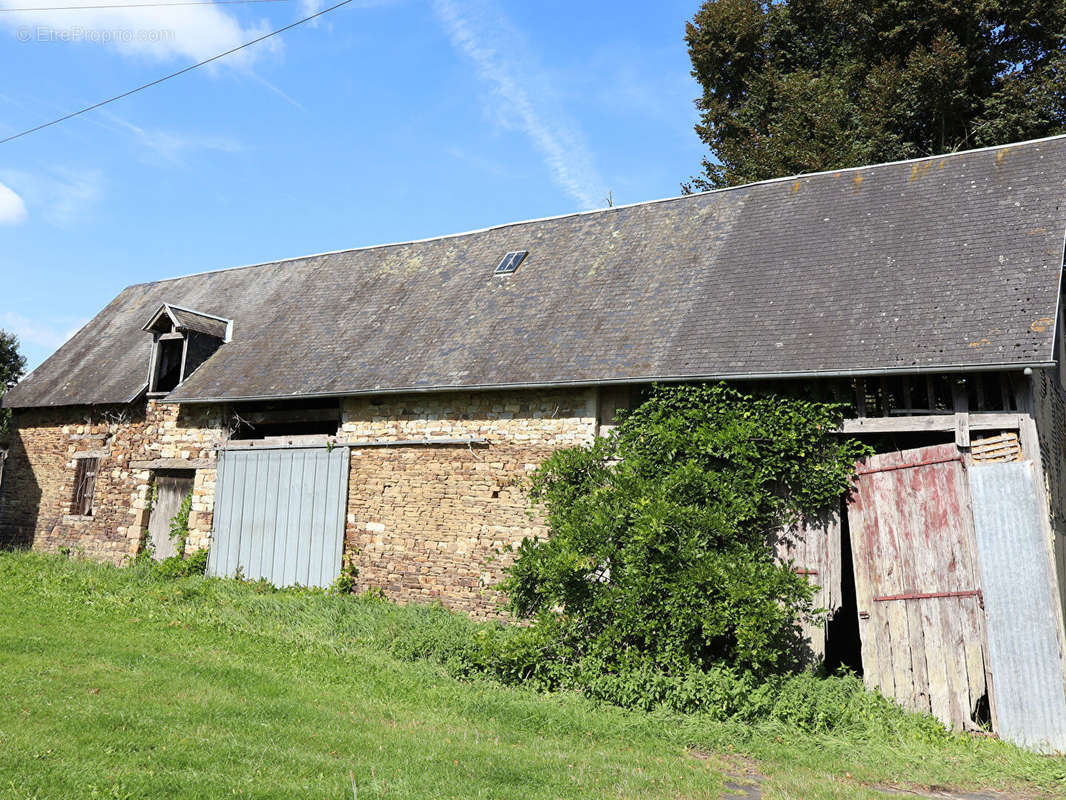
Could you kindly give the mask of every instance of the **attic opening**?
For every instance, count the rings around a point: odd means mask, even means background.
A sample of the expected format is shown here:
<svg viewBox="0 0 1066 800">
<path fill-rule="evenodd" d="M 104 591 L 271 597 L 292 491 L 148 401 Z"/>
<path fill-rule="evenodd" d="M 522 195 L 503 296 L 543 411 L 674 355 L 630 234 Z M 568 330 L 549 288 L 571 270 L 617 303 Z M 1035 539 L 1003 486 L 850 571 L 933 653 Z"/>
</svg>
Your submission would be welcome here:
<svg viewBox="0 0 1066 800">
<path fill-rule="evenodd" d="M 335 399 L 321 399 L 305 398 L 294 401 L 256 402 L 232 404 L 228 411 L 230 436 L 232 440 L 260 440 L 291 437 L 316 436 L 335 436 L 339 432 L 341 420 L 341 403 Z"/>
<path fill-rule="evenodd" d="M 149 368 L 148 397 L 161 397 L 171 392 L 212 356 L 232 335 L 232 321 L 220 317 L 169 304 L 163 304 L 142 329 L 153 334 L 153 344 Z"/>
</svg>

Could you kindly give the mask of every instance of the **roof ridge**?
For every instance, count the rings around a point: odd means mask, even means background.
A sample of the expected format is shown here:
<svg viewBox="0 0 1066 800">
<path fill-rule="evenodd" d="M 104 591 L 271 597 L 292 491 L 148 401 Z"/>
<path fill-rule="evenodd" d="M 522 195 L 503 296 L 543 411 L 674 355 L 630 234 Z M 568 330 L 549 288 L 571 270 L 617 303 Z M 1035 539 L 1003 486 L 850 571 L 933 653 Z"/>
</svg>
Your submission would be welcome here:
<svg viewBox="0 0 1066 800">
<path fill-rule="evenodd" d="M 507 228 L 584 216 L 613 212 L 625 209 L 693 199 L 751 188 L 757 186 L 864 170 L 890 167 L 916 162 L 959 157 L 972 154 L 1036 144 L 1066 138 L 1066 133 L 1034 139 L 886 162 L 807 173 L 800 173 L 741 184 L 734 186 L 600 208 L 509 222 L 448 234 L 320 252 L 242 265 L 200 271 L 131 285 L 126 288 L 156 285 L 205 275 L 271 266 L 329 256 L 439 241 L 486 233 Z"/>
</svg>

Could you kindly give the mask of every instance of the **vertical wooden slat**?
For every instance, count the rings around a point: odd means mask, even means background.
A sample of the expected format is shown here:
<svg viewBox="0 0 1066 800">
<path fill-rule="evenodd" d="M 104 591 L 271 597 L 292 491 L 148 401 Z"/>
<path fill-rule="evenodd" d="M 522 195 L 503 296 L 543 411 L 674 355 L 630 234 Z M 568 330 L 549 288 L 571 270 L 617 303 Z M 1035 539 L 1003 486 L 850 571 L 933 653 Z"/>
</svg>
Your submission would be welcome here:
<svg viewBox="0 0 1066 800">
<path fill-rule="evenodd" d="M 267 467 L 265 508 L 263 516 L 263 533 L 262 546 L 260 551 L 259 574 L 275 583 L 274 561 L 275 541 L 279 531 L 278 519 L 279 497 L 281 493 L 281 471 L 283 463 L 283 451 L 271 451 Z"/>
<path fill-rule="evenodd" d="M 290 515 L 287 529 L 285 569 L 283 575 L 283 585 L 292 585 L 296 583 L 299 572 L 301 533 L 303 528 L 306 488 L 306 452 L 297 450 L 291 456 L 293 467 L 293 476 L 290 488 Z"/>
<path fill-rule="evenodd" d="M 231 506 L 231 514 L 229 522 L 229 536 L 228 557 L 225 574 L 232 575 L 240 566 L 240 544 L 243 527 L 242 520 L 247 495 L 248 483 L 247 475 L 249 462 L 247 457 L 234 456 L 233 469 L 230 470 L 230 488 L 234 495 L 234 501 Z"/>
<path fill-rule="evenodd" d="M 257 499 L 261 491 L 260 470 L 263 453 L 253 452 L 247 466 L 247 472 L 244 489 L 245 503 L 241 518 L 240 543 L 238 558 L 238 567 L 246 577 L 250 577 L 249 572 L 253 546 L 257 533 L 255 526 L 255 520 L 258 512 Z"/>
<path fill-rule="evenodd" d="M 277 499 L 276 519 L 277 529 L 275 533 L 271 566 L 271 573 L 278 585 L 285 585 L 285 577 L 287 568 L 286 553 L 286 547 L 289 537 L 289 528 L 288 524 L 292 494 L 292 475 L 294 458 L 290 457 L 282 460 L 279 466 L 279 482 L 276 493 Z"/>
<path fill-rule="evenodd" d="M 224 452 L 219 452 L 216 464 L 216 491 L 211 536 L 209 541 L 208 560 L 206 571 L 206 575 L 218 575 L 218 549 L 217 545 L 218 539 L 219 522 L 225 509 L 221 504 L 223 500 L 220 491 L 225 478 L 225 465 Z"/>
</svg>

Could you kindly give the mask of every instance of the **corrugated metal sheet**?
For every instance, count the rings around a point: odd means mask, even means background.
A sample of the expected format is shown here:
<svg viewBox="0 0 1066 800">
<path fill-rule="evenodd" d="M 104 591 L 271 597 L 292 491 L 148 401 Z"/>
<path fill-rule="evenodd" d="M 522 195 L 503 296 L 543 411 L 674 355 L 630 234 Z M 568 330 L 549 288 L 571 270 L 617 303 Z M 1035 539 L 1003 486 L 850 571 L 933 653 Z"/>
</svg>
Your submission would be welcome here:
<svg viewBox="0 0 1066 800">
<path fill-rule="evenodd" d="M 1066 692 L 1056 610 L 1049 561 L 1031 462 L 1023 462 L 974 466 L 970 472 L 971 491 L 988 634 L 999 735 L 1006 740 L 1040 752 L 1066 752 Z"/>
<path fill-rule="evenodd" d="M 266 579 L 276 585 L 329 586 L 340 573 L 347 492 L 349 453 L 347 447 L 224 451 L 220 453 L 213 536 L 207 574 L 232 577 L 238 570 L 248 579 Z"/>
</svg>

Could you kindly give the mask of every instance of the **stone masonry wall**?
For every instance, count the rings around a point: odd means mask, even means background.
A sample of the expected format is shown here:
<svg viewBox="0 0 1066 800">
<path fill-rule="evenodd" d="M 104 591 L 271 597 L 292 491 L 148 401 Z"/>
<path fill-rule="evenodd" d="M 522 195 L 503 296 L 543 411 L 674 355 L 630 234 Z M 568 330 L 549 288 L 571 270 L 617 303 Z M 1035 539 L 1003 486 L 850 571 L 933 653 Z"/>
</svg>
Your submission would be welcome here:
<svg viewBox="0 0 1066 800">
<path fill-rule="evenodd" d="M 507 547 L 547 533 L 542 520 L 531 514 L 523 486 L 529 472 L 559 447 L 588 443 L 597 432 L 596 389 L 435 394 L 349 399 L 343 403 L 342 437 L 349 442 L 392 442 L 394 446 L 352 447 L 345 539 L 345 563 L 357 567 L 360 588 L 380 587 L 392 599 L 403 602 L 439 602 L 481 617 L 499 614 L 499 595 L 494 589 L 510 559 Z M 148 522 L 152 474 L 142 463 L 174 459 L 199 463 L 195 478 L 189 549 L 207 546 L 211 531 L 215 484 L 216 445 L 225 438 L 221 408 L 148 403 L 131 408 L 69 408 L 20 411 L 16 417 L 0 500 L 0 542 L 17 543 L 52 552 L 64 547 L 84 557 L 122 563 L 137 553 Z M 71 515 L 76 454 L 93 451 L 102 455 L 91 517 Z M 475 444 L 407 444 L 438 439 L 485 440 Z"/>
<path fill-rule="evenodd" d="M 390 599 L 402 602 L 435 602 L 482 617 L 499 614 L 499 593 L 493 589 L 511 558 L 504 548 L 546 533 L 543 521 L 531 514 L 523 484 L 530 471 L 557 448 L 590 442 L 596 432 L 596 391 L 590 390 L 460 393 L 350 399 L 344 402 L 342 434 L 347 442 L 452 439 L 485 439 L 487 444 L 403 444 L 352 449 L 344 564 L 357 567 L 359 588 L 381 588 Z"/>
<path fill-rule="evenodd" d="M 9 455 L 0 494 L 0 542 L 54 552 L 62 548 L 86 557 L 120 564 L 137 553 L 148 520 L 152 472 L 130 464 L 162 458 L 215 460 L 214 444 L 221 439 L 217 409 L 191 410 L 174 405 L 151 403 L 122 407 L 70 407 L 19 411 L 15 415 Z M 194 505 L 190 520 L 189 549 L 205 546 L 210 533 L 215 469 L 211 468 L 196 470 Z M 82 516 L 71 514 L 77 454 L 94 453 L 101 458 L 94 494 L 92 515 Z"/>
</svg>

